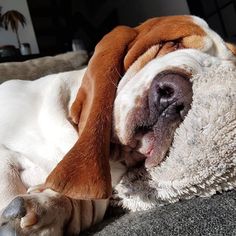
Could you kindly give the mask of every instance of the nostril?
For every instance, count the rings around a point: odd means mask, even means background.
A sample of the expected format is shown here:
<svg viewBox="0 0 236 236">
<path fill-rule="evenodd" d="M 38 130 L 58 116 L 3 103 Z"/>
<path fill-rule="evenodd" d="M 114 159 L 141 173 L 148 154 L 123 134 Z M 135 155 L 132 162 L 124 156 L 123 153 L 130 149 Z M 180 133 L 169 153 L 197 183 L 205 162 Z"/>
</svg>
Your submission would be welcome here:
<svg viewBox="0 0 236 236">
<path fill-rule="evenodd" d="M 163 85 L 159 87 L 159 89 L 158 93 L 159 93 L 161 98 L 169 99 L 170 98 L 174 95 L 174 89 L 171 87 L 167 85 Z"/>
<path fill-rule="evenodd" d="M 179 104 L 181 105 L 177 105 L 176 108 L 176 112 L 180 114 L 183 112 L 184 108 L 184 104 Z"/>
</svg>

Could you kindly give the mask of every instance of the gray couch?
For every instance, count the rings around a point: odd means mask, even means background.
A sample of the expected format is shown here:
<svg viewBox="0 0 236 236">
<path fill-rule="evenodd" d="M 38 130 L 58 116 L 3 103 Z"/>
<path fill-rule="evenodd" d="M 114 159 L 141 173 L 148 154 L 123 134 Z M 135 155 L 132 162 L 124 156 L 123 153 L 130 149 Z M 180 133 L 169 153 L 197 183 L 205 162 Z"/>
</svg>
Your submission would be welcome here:
<svg viewBox="0 0 236 236">
<path fill-rule="evenodd" d="M 29 80 L 33 80 L 49 74 L 57 73 L 66 71 L 75 70 L 80 68 L 88 62 L 88 56 L 86 52 L 82 50 L 78 52 L 70 52 L 58 55 L 53 57 L 49 56 L 30 60 L 23 62 L 18 62 L 0 63 L 0 83 L 9 80 L 14 79 Z"/>
<path fill-rule="evenodd" d="M 100 224 L 88 230 L 81 235 L 85 236 L 89 235 L 100 236 L 104 236 L 147 235 L 173 236 L 178 235 L 184 236 L 191 235 L 210 235 L 214 236 L 227 235 L 236 235 L 236 191 L 230 191 L 220 194 L 218 194 L 210 198 L 197 198 L 172 204 L 151 210 L 147 211 L 132 213 L 117 214 L 112 213 L 107 215 L 106 219 Z M 87 55 L 83 53 L 75 52 L 52 57 L 48 57 L 30 60 L 26 62 L 8 63 L 4 63 L 0 64 L 0 83 L 10 79 L 35 79 L 48 74 L 77 69 L 81 68 L 87 61 Z"/>
<path fill-rule="evenodd" d="M 100 224 L 87 231 L 82 234 L 84 236 L 126 236 L 156 235 L 157 236 L 203 236 L 207 235 L 215 236 L 236 235 L 236 191 L 230 191 L 220 194 L 218 194 L 210 198 L 197 198 L 172 204 L 146 211 L 133 213 L 127 213 L 123 215 L 115 217 L 110 217 Z"/>
</svg>

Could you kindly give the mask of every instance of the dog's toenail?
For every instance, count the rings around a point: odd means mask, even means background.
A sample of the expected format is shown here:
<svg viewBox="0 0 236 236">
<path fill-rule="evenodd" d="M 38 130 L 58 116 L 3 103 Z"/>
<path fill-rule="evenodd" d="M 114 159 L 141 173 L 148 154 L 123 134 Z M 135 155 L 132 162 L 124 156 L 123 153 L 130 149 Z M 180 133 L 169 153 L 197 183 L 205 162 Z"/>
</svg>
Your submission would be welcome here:
<svg viewBox="0 0 236 236">
<path fill-rule="evenodd" d="M 17 198 L 13 199 L 3 212 L 2 215 L 5 219 L 12 219 L 21 218 L 26 215 L 25 201 L 24 200 L 22 197 L 15 197 Z"/>
</svg>

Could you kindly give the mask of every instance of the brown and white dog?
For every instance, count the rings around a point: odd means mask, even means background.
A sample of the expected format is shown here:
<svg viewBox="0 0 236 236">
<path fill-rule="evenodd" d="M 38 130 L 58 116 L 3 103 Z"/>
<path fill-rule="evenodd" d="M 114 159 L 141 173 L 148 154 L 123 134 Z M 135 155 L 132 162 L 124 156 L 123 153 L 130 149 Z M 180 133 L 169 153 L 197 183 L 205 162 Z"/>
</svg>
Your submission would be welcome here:
<svg viewBox="0 0 236 236">
<path fill-rule="evenodd" d="M 227 44 L 201 19 L 191 16 L 172 16 L 151 19 L 136 28 L 118 27 L 103 38 L 96 48 L 95 53 L 86 69 L 50 75 L 34 81 L 23 81 L 15 80 L 6 82 L 0 86 L 0 153 L 0 212 L 2 212 L 0 234 L 4 232 L 21 235 L 73 235 L 102 220 L 108 204 L 111 191 L 111 181 L 113 187 L 118 184 L 121 177 L 128 167 L 145 160 L 145 167 L 152 168 L 162 161 L 171 145 L 175 130 L 184 118 L 191 106 L 192 98 L 192 90 L 189 78 L 193 75 L 203 72 L 205 63 L 223 60 L 235 61 L 235 48 Z M 102 200 L 93 200 L 93 198 L 105 198 Z"/>
</svg>

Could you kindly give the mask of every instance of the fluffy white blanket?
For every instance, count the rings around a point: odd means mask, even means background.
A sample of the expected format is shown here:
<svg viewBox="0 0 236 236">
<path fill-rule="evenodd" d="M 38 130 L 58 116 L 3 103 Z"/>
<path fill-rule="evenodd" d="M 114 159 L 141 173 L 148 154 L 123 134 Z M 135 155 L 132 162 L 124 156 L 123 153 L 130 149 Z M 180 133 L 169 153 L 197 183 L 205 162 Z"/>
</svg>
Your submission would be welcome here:
<svg viewBox="0 0 236 236">
<path fill-rule="evenodd" d="M 225 61 L 218 65 L 210 66 L 204 73 L 196 75 L 192 78 L 193 86 L 193 101 L 191 109 L 186 117 L 184 121 L 176 131 L 173 143 L 168 155 L 161 165 L 148 172 L 143 168 L 130 171 L 123 178 L 121 182 L 116 189 L 118 193 L 114 197 L 113 204 L 118 204 L 133 211 L 140 210 L 149 209 L 157 205 L 164 204 L 177 201 L 181 199 L 187 199 L 196 196 L 210 196 L 218 192 L 231 189 L 236 186 L 236 67 L 231 63 Z"/>
</svg>

